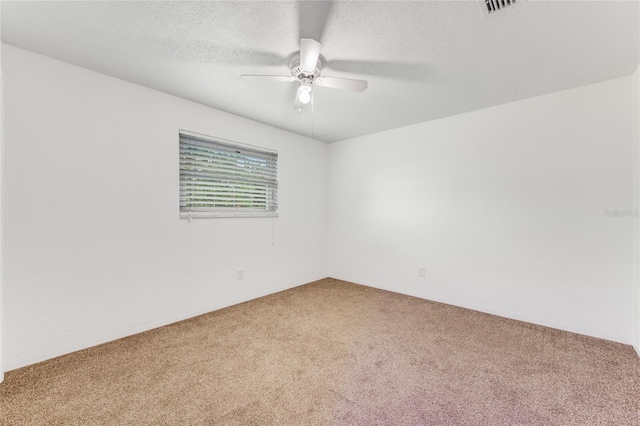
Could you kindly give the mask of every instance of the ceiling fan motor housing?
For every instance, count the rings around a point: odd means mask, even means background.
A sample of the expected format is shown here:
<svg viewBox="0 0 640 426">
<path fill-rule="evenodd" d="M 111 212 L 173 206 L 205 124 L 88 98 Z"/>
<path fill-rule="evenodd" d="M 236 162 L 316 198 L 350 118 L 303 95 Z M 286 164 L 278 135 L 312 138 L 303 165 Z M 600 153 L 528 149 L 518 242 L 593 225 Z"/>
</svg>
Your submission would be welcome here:
<svg viewBox="0 0 640 426">
<path fill-rule="evenodd" d="M 300 55 L 298 54 L 291 59 L 290 66 L 291 72 L 293 76 L 300 80 L 307 78 L 312 80 L 319 77 L 322 69 L 323 69 L 326 63 L 325 58 L 321 55 L 319 56 L 314 71 L 310 74 L 304 72 L 300 66 Z"/>
</svg>

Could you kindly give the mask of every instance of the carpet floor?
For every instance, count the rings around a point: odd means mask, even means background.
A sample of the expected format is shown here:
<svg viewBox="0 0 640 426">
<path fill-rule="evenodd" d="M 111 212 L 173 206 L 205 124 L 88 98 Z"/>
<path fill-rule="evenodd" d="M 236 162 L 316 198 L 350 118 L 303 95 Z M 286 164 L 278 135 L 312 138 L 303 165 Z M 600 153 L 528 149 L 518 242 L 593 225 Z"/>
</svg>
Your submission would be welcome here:
<svg viewBox="0 0 640 426">
<path fill-rule="evenodd" d="M 599 425 L 640 425 L 640 362 L 632 347 L 327 278 L 320 281 L 6 373 L 4 383 L 0 384 L 0 424 L 5 425 Z"/>
</svg>

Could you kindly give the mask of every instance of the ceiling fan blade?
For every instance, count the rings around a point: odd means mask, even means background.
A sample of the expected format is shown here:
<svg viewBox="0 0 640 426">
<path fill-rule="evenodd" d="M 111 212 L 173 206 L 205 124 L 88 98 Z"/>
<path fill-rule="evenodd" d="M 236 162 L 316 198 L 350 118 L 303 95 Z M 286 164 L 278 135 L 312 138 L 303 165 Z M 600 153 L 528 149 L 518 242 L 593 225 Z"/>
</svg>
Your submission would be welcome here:
<svg viewBox="0 0 640 426">
<path fill-rule="evenodd" d="M 308 38 L 300 38 L 300 67 L 305 73 L 312 74 L 316 67 L 319 57 L 322 44 L 312 39 Z"/>
<path fill-rule="evenodd" d="M 310 38 L 322 42 L 324 32 L 326 28 L 334 6 L 334 2 L 330 1 L 302 1 L 300 2 L 296 2 L 296 7 L 298 11 L 298 21 L 301 38 Z"/>
<path fill-rule="evenodd" d="M 325 64 L 327 70 L 331 69 L 342 72 L 370 75 L 400 79 L 423 80 L 428 73 L 432 73 L 433 71 L 428 64 L 416 62 L 394 62 L 371 60 L 332 60 Z"/>
<path fill-rule="evenodd" d="M 362 92 L 366 89 L 368 85 L 367 81 L 362 80 L 350 79 L 331 77 L 320 77 L 315 80 L 315 84 L 322 87 L 326 87 L 353 91 Z"/>
<path fill-rule="evenodd" d="M 298 80 L 292 76 L 284 76 L 262 75 L 241 75 L 239 79 L 250 81 L 261 81 L 284 82 L 292 82 Z"/>
</svg>

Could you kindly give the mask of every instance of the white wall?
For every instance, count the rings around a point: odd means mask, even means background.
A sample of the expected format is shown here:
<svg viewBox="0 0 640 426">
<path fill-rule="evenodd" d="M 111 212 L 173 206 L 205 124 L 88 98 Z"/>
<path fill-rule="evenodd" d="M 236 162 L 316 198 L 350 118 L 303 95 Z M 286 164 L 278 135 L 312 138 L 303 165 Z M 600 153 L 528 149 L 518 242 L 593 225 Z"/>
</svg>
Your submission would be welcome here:
<svg viewBox="0 0 640 426">
<path fill-rule="evenodd" d="M 3 189 L 2 181 L 3 169 L 3 157 L 2 153 L 4 144 L 3 140 L 4 126 L 4 110 L 3 106 L 4 100 L 3 92 L 4 82 L 2 62 L 2 56 L 0 53 L 0 383 L 4 380 L 3 357 L 3 350 L 2 337 L 3 323 L 2 319 L 3 315 L 3 287 L 2 283 L 3 269 L 3 262 L 2 247 L 4 243 L 3 235 L 3 211 L 2 207 Z M 0 21 L 1 19 L 1 11 L 0 13 Z"/>
<path fill-rule="evenodd" d="M 634 162 L 634 178 L 633 176 L 634 187 L 633 194 L 636 207 L 640 205 L 640 67 L 638 67 L 632 76 L 632 117 L 634 148 L 635 151 L 633 156 Z M 633 280 L 634 292 L 633 298 L 634 302 L 634 317 L 633 321 L 634 327 L 634 336 L 633 343 L 637 353 L 640 357 L 640 228 L 639 219 L 637 216 L 634 221 L 634 237 L 633 244 L 634 278 Z"/>
<path fill-rule="evenodd" d="M 604 209 L 633 209 L 632 172 L 631 77 L 627 77 L 331 144 L 329 150 L 329 276 L 580 333 L 627 343 L 632 342 L 632 217 L 605 217 Z M 418 277 L 418 267 L 426 266 L 426 278 Z"/>
<path fill-rule="evenodd" d="M 3 44 L 5 143 L 4 197 L 5 245 L 3 363 L 6 371 L 21 366 L 325 277 L 327 261 L 326 181 L 327 145 L 313 140 Z M 179 128 L 279 150 L 280 218 L 179 220 L 178 133 Z M 244 281 L 236 280 L 236 269 L 245 269 Z"/>
</svg>

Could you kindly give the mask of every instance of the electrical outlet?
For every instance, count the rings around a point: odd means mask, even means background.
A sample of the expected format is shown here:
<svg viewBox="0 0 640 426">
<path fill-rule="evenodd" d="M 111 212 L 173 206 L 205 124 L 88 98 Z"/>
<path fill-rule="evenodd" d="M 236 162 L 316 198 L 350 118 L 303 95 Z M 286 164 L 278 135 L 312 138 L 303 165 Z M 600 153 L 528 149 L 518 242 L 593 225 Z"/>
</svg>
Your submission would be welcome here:
<svg viewBox="0 0 640 426">
<path fill-rule="evenodd" d="M 426 275 L 426 269 L 423 265 L 423 267 L 419 267 L 418 272 L 418 276 L 421 277 L 425 277 Z"/>
<path fill-rule="evenodd" d="M 237 280 L 243 280 L 244 276 L 244 270 L 242 269 L 238 269 L 237 272 Z"/>
</svg>

